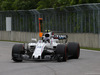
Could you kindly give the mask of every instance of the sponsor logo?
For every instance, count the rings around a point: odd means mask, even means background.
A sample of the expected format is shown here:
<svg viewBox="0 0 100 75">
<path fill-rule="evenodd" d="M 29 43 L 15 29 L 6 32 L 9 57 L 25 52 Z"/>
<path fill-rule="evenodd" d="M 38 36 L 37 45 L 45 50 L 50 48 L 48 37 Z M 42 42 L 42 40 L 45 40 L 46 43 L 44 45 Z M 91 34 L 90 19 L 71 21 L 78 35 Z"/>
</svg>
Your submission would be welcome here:
<svg viewBox="0 0 100 75">
<path fill-rule="evenodd" d="M 37 46 L 37 48 L 42 48 L 42 46 Z"/>
<path fill-rule="evenodd" d="M 57 37 L 59 39 L 66 39 L 67 38 L 66 35 L 56 35 L 53 37 Z"/>
</svg>

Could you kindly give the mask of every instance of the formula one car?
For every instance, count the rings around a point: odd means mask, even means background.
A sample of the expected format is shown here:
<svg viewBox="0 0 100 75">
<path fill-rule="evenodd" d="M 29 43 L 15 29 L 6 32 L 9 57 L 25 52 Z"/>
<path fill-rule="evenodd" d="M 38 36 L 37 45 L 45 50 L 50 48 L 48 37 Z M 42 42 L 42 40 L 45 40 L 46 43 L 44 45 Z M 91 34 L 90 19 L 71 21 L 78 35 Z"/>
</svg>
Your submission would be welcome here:
<svg viewBox="0 0 100 75">
<path fill-rule="evenodd" d="M 15 44 L 12 49 L 12 60 L 16 62 L 22 62 L 24 60 L 31 60 L 29 59 L 33 60 L 31 59 L 36 60 L 45 60 L 43 59 L 48 60 L 46 59 L 53 60 L 57 60 L 58 62 L 61 61 L 68 61 L 66 60 L 71 58 L 74 59 L 78 59 L 80 54 L 80 48 L 79 43 L 73 42 L 71 42 L 67 43 L 68 36 L 66 35 L 54 35 L 54 33 L 52 32 L 48 32 L 47 30 L 47 32 L 43 34 L 42 39 L 37 41 L 37 39 L 32 39 L 32 42 L 27 44 L 27 48 L 25 50 L 25 45 L 23 44 Z M 66 40 L 65 43 L 59 43 L 59 40 L 63 40 L 64 39 Z"/>
</svg>

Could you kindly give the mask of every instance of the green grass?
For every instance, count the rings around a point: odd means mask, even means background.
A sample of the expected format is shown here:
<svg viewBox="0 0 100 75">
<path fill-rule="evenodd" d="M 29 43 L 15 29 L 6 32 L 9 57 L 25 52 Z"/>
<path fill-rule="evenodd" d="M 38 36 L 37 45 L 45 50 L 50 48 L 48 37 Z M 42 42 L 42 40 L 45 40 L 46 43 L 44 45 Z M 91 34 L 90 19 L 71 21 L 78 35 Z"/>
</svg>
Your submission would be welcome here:
<svg viewBox="0 0 100 75">
<path fill-rule="evenodd" d="M 93 48 L 85 47 L 81 47 L 81 49 L 85 49 L 90 50 L 100 51 L 100 48 Z"/>
<path fill-rule="evenodd" d="M 0 40 L 1 41 L 9 42 L 13 42 L 24 43 L 28 43 L 26 42 L 20 41 L 16 41 L 4 40 Z"/>
</svg>

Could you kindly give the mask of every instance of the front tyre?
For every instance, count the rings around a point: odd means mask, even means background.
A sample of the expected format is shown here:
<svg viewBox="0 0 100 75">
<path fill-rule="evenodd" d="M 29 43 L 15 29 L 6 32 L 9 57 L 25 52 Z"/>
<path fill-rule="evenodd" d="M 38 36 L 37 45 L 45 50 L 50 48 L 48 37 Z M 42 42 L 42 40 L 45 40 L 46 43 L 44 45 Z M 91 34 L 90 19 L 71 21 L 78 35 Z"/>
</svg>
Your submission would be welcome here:
<svg viewBox="0 0 100 75">
<path fill-rule="evenodd" d="M 25 50 L 23 45 L 21 44 L 15 44 L 12 49 L 12 60 L 16 62 L 22 62 L 23 58 L 22 57 L 23 54 L 25 54 Z"/>
</svg>

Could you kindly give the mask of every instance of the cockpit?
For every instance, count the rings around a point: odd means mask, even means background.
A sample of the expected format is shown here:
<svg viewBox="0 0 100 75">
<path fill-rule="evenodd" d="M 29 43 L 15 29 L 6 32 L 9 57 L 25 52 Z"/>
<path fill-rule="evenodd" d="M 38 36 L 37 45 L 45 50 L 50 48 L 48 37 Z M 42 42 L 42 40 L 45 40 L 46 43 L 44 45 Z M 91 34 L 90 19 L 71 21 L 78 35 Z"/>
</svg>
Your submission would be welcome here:
<svg viewBox="0 0 100 75">
<path fill-rule="evenodd" d="M 44 42 L 50 42 L 50 34 L 46 33 L 42 36 L 43 43 Z"/>
</svg>

